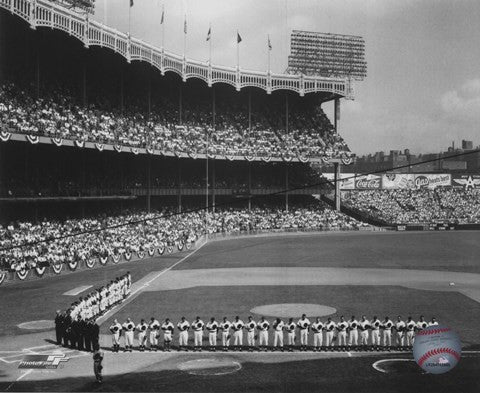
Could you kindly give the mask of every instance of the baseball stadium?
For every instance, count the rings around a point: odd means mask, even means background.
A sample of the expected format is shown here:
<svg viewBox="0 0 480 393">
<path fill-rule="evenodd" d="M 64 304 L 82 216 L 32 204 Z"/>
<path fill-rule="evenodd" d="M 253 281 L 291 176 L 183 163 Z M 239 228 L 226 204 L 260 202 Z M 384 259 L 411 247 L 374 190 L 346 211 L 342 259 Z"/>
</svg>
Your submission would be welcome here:
<svg viewBox="0 0 480 393">
<path fill-rule="evenodd" d="M 356 156 L 339 132 L 341 102 L 355 99 L 355 89 L 367 76 L 364 39 L 358 36 L 292 30 L 288 70 L 280 74 L 222 66 L 186 58 L 95 20 L 95 1 L 0 0 L 0 319 L 0 391 L 97 391 L 238 392 L 242 391 L 479 392 L 480 250 L 480 171 L 412 173 L 406 166 L 362 173 L 353 170 Z M 424 372 L 414 360 L 411 348 L 417 333 L 438 324 L 449 327 L 460 336 L 462 348 L 458 365 L 446 374 L 435 375 Z M 238 31 L 235 38 L 237 49 L 243 39 Z"/>
</svg>

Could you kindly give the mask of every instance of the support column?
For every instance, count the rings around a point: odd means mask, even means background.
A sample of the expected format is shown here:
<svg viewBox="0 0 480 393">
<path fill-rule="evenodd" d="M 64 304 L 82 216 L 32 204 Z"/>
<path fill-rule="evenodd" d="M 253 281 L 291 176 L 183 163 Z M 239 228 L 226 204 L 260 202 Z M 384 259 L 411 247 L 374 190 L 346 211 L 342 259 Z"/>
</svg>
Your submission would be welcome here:
<svg viewBox="0 0 480 393">
<path fill-rule="evenodd" d="M 120 77 L 120 105 L 121 113 L 125 112 L 124 111 L 124 66 L 122 62 L 121 66 Z"/>
<path fill-rule="evenodd" d="M 183 107 L 182 98 L 182 84 L 180 84 L 179 89 L 179 124 L 182 124 L 182 105 Z"/>
<path fill-rule="evenodd" d="M 212 88 L 212 121 L 213 129 L 215 129 L 216 119 L 216 96 L 215 85 L 213 85 Z"/>
<path fill-rule="evenodd" d="M 215 163 L 216 163 L 215 159 L 213 159 L 212 164 L 212 210 L 213 214 L 215 212 L 216 196 L 216 182 Z"/>
<path fill-rule="evenodd" d="M 335 206 L 335 210 L 340 211 L 341 204 L 340 195 L 340 166 L 338 162 L 334 163 L 334 172 L 335 192 L 334 196 Z"/>
<path fill-rule="evenodd" d="M 248 207 L 249 213 L 251 210 L 251 200 L 252 196 L 251 189 L 251 162 L 248 162 L 248 191 L 249 195 L 248 200 Z"/>
<path fill-rule="evenodd" d="M 150 120 L 151 114 L 151 92 L 152 94 L 151 84 L 152 70 L 150 66 L 148 73 L 147 92 L 147 104 L 148 116 Z"/>
<path fill-rule="evenodd" d="M 182 173 L 182 169 L 181 160 L 177 160 L 178 164 L 177 169 L 177 189 L 178 213 L 182 213 L 182 179 L 181 175 Z"/>
<path fill-rule="evenodd" d="M 7 64 L 6 59 L 6 21 L 6 17 L 5 13 L 1 13 L 0 16 L 0 84 L 3 84 L 4 80 L 5 80 Z"/>
<path fill-rule="evenodd" d="M 340 102 L 339 98 L 336 98 L 334 101 L 334 125 L 335 133 L 338 133 L 338 122 L 340 118 Z"/>
<path fill-rule="evenodd" d="M 287 135 L 289 132 L 289 106 L 288 97 L 288 93 L 285 93 L 286 103 L 285 107 L 286 109 L 286 115 L 285 120 L 286 118 L 285 125 L 285 130 Z"/>
<path fill-rule="evenodd" d="M 285 196 L 285 209 L 288 213 L 289 209 L 289 191 L 288 193 L 289 185 L 289 178 L 288 163 L 285 163 L 285 191 L 286 189 Z"/>
<path fill-rule="evenodd" d="M 248 101 L 248 124 L 249 138 L 251 135 L 251 127 L 252 123 L 251 114 L 251 90 L 249 90 Z"/>
<path fill-rule="evenodd" d="M 81 88 L 82 102 L 82 103 L 85 108 L 87 104 L 87 86 L 86 88 L 87 82 L 87 66 L 86 55 L 86 51 L 84 48 L 84 55 L 82 71 L 82 90 Z"/>
<path fill-rule="evenodd" d="M 37 41 L 36 53 L 35 58 L 35 78 L 36 98 L 40 98 L 40 54 L 42 49 L 41 47 L 41 43 L 42 43 L 40 35 L 39 34 Z"/>
<path fill-rule="evenodd" d="M 147 188 L 147 192 L 146 199 L 147 197 L 146 204 L 147 212 L 150 213 L 151 209 L 151 156 L 147 154 L 147 162 L 146 175 L 147 179 L 146 180 Z"/>
</svg>

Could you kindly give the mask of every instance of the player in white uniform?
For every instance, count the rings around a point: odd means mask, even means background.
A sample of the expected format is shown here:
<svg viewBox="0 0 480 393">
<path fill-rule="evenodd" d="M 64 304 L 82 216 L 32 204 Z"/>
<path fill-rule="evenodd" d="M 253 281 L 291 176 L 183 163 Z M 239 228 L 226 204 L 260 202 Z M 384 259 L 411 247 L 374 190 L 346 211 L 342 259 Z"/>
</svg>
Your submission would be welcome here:
<svg viewBox="0 0 480 393">
<path fill-rule="evenodd" d="M 374 316 L 372 322 L 371 321 L 372 337 L 372 343 L 373 349 L 380 350 L 380 329 L 382 324 L 381 323 L 377 316 Z"/>
<path fill-rule="evenodd" d="M 328 347 L 332 348 L 334 345 L 334 331 L 336 327 L 336 323 L 331 320 L 330 316 L 325 324 L 326 336 L 325 335 L 326 341 L 326 347 Z"/>
<path fill-rule="evenodd" d="M 137 333 L 138 331 L 139 350 L 142 352 L 145 350 L 146 336 L 148 325 L 146 324 L 144 319 L 141 319 L 141 321 L 136 327 Z"/>
<path fill-rule="evenodd" d="M 134 323 L 130 318 L 127 318 L 127 321 L 122 325 L 123 329 L 125 332 L 125 351 L 129 351 L 132 352 L 134 337 L 135 324 Z"/>
<path fill-rule="evenodd" d="M 413 320 L 411 316 L 409 316 L 407 321 L 406 324 L 406 343 L 407 347 L 411 347 L 413 346 L 416 324 Z"/>
<path fill-rule="evenodd" d="M 149 324 L 149 329 L 150 333 L 149 336 L 150 347 L 150 351 L 152 350 L 157 351 L 158 349 L 158 337 L 160 326 L 160 324 L 158 320 L 157 320 L 153 317 L 151 317 L 151 320 Z"/>
<path fill-rule="evenodd" d="M 349 337 L 349 341 L 348 343 L 349 347 L 355 346 L 358 351 L 358 332 L 359 324 L 357 320 L 355 318 L 353 315 L 348 323 Z"/>
<path fill-rule="evenodd" d="M 283 321 L 279 318 L 277 318 L 273 324 L 274 334 L 274 342 L 272 350 L 276 350 L 277 347 L 279 347 L 283 353 L 284 350 L 283 345 L 283 332 L 285 325 Z"/>
<path fill-rule="evenodd" d="M 245 327 L 247 331 L 247 344 L 249 348 L 250 351 L 253 351 L 255 346 L 255 329 L 257 325 L 252 316 L 248 316 L 248 321 L 245 326 Z"/>
<path fill-rule="evenodd" d="M 311 325 L 311 327 L 313 334 L 314 340 L 313 347 L 313 351 L 319 351 L 321 348 L 323 344 L 323 334 L 322 332 L 324 328 L 324 324 L 321 321 L 319 317 L 317 317 L 315 322 Z"/>
<path fill-rule="evenodd" d="M 392 328 L 394 324 L 390 319 L 387 315 L 382 323 L 383 333 L 383 344 L 385 348 L 386 348 L 390 351 L 392 344 Z"/>
<path fill-rule="evenodd" d="M 344 350 L 346 349 L 347 341 L 347 329 L 349 325 L 348 322 L 345 321 L 344 316 L 340 316 L 340 321 L 337 325 L 338 337 L 338 346 L 342 348 Z"/>
<path fill-rule="evenodd" d="M 170 352 L 171 350 L 171 344 L 173 340 L 174 325 L 173 324 L 169 319 L 170 318 L 166 318 L 164 322 L 161 326 L 161 330 L 163 331 L 164 337 L 164 351 L 166 351 Z"/>
<path fill-rule="evenodd" d="M 191 325 L 194 332 L 194 350 L 197 351 L 202 351 L 203 329 L 204 331 L 205 327 L 204 323 L 200 318 L 198 315 L 195 320 Z"/>
<path fill-rule="evenodd" d="M 435 317 L 432 317 L 431 321 L 428 324 L 428 326 L 438 326 L 438 322 L 437 322 Z"/>
<path fill-rule="evenodd" d="M 268 331 L 270 327 L 270 325 L 268 321 L 262 316 L 260 321 L 258 322 L 257 323 L 257 328 L 259 331 L 259 350 L 262 350 L 262 348 L 266 351 L 267 351 L 268 343 Z"/>
<path fill-rule="evenodd" d="M 423 315 L 421 315 L 419 320 L 416 325 L 416 330 L 417 332 L 422 330 L 429 326 L 427 320 L 426 322 Z"/>
<path fill-rule="evenodd" d="M 208 323 L 206 325 L 206 330 L 208 331 L 209 343 L 210 351 L 216 351 L 217 341 L 217 334 L 219 325 L 218 324 L 214 317 L 212 317 Z"/>
<path fill-rule="evenodd" d="M 288 349 L 291 353 L 293 350 L 295 345 L 296 331 L 297 326 L 295 322 L 294 323 L 293 318 L 290 318 L 287 324 L 286 323 L 285 329 L 287 332 L 287 339 Z"/>
<path fill-rule="evenodd" d="M 369 344 L 369 330 L 371 327 L 370 321 L 366 319 L 366 315 L 363 315 L 360 322 L 359 323 L 359 327 L 361 332 L 360 335 L 360 342 L 363 349 L 366 350 Z"/>
<path fill-rule="evenodd" d="M 306 319 L 306 314 L 302 314 L 302 318 L 298 320 L 297 325 L 300 331 L 300 350 L 306 351 L 307 350 L 308 342 L 308 334 L 311 323 L 307 317 Z"/>
<path fill-rule="evenodd" d="M 395 324 L 395 328 L 396 332 L 395 337 L 396 346 L 400 349 L 403 349 L 404 345 L 405 337 L 406 324 L 405 323 L 402 319 L 400 315 L 397 316 L 397 321 Z"/>
<path fill-rule="evenodd" d="M 244 322 L 239 318 L 240 317 L 236 315 L 235 320 L 232 324 L 232 328 L 234 332 L 233 334 L 234 340 L 234 350 L 240 350 L 241 352 L 243 345 L 243 334 Z"/>
<path fill-rule="evenodd" d="M 223 321 L 220 325 L 220 329 L 222 330 L 222 343 L 223 351 L 227 351 L 230 344 L 230 330 L 232 326 L 232 324 L 226 319 L 228 318 L 224 316 Z"/>
<path fill-rule="evenodd" d="M 181 321 L 177 323 L 177 328 L 179 331 L 179 351 L 183 350 L 182 349 L 182 348 L 188 351 L 188 330 L 190 329 L 190 325 L 188 321 L 186 321 L 185 317 L 181 317 Z"/>
<path fill-rule="evenodd" d="M 120 323 L 119 324 L 117 319 L 114 319 L 113 323 L 110 327 L 110 330 L 112 334 L 112 351 L 118 353 L 120 345 L 120 338 L 122 329 L 122 325 Z"/>
</svg>

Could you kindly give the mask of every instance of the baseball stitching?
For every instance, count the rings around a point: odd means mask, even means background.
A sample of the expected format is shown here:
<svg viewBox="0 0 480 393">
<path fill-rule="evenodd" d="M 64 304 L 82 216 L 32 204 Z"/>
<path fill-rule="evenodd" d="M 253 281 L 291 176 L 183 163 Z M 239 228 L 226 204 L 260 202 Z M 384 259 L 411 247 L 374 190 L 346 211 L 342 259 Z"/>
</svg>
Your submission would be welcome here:
<svg viewBox="0 0 480 393">
<path fill-rule="evenodd" d="M 419 359 L 418 363 L 421 367 L 425 361 L 432 356 L 441 354 L 442 353 L 446 353 L 452 355 L 457 361 L 460 359 L 460 355 L 454 350 L 450 348 L 436 348 L 438 349 L 434 349 L 427 352 Z"/>
<path fill-rule="evenodd" d="M 448 332 L 452 329 L 449 328 L 437 328 L 439 329 L 423 330 L 419 331 L 416 336 L 421 335 L 430 335 L 437 334 L 441 333 Z"/>
</svg>

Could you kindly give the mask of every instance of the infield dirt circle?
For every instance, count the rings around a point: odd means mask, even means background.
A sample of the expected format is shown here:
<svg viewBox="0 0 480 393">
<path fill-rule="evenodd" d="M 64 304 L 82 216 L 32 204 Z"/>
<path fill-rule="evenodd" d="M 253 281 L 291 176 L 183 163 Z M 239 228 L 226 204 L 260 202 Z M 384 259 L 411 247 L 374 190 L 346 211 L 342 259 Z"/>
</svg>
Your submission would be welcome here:
<svg viewBox="0 0 480 393">
<path fill-rule="evenodd" d="M 337 310 L 335 308 L 323 305 L 315 304 L 293 303 L 283 303 L 279 304 L 274 304 L 255 307 L 250 310 L 254 314 L 272 317 L 301 317 L 303 313 L 309 316 L 320 317 L 334 314 Z"/>
</svg>

